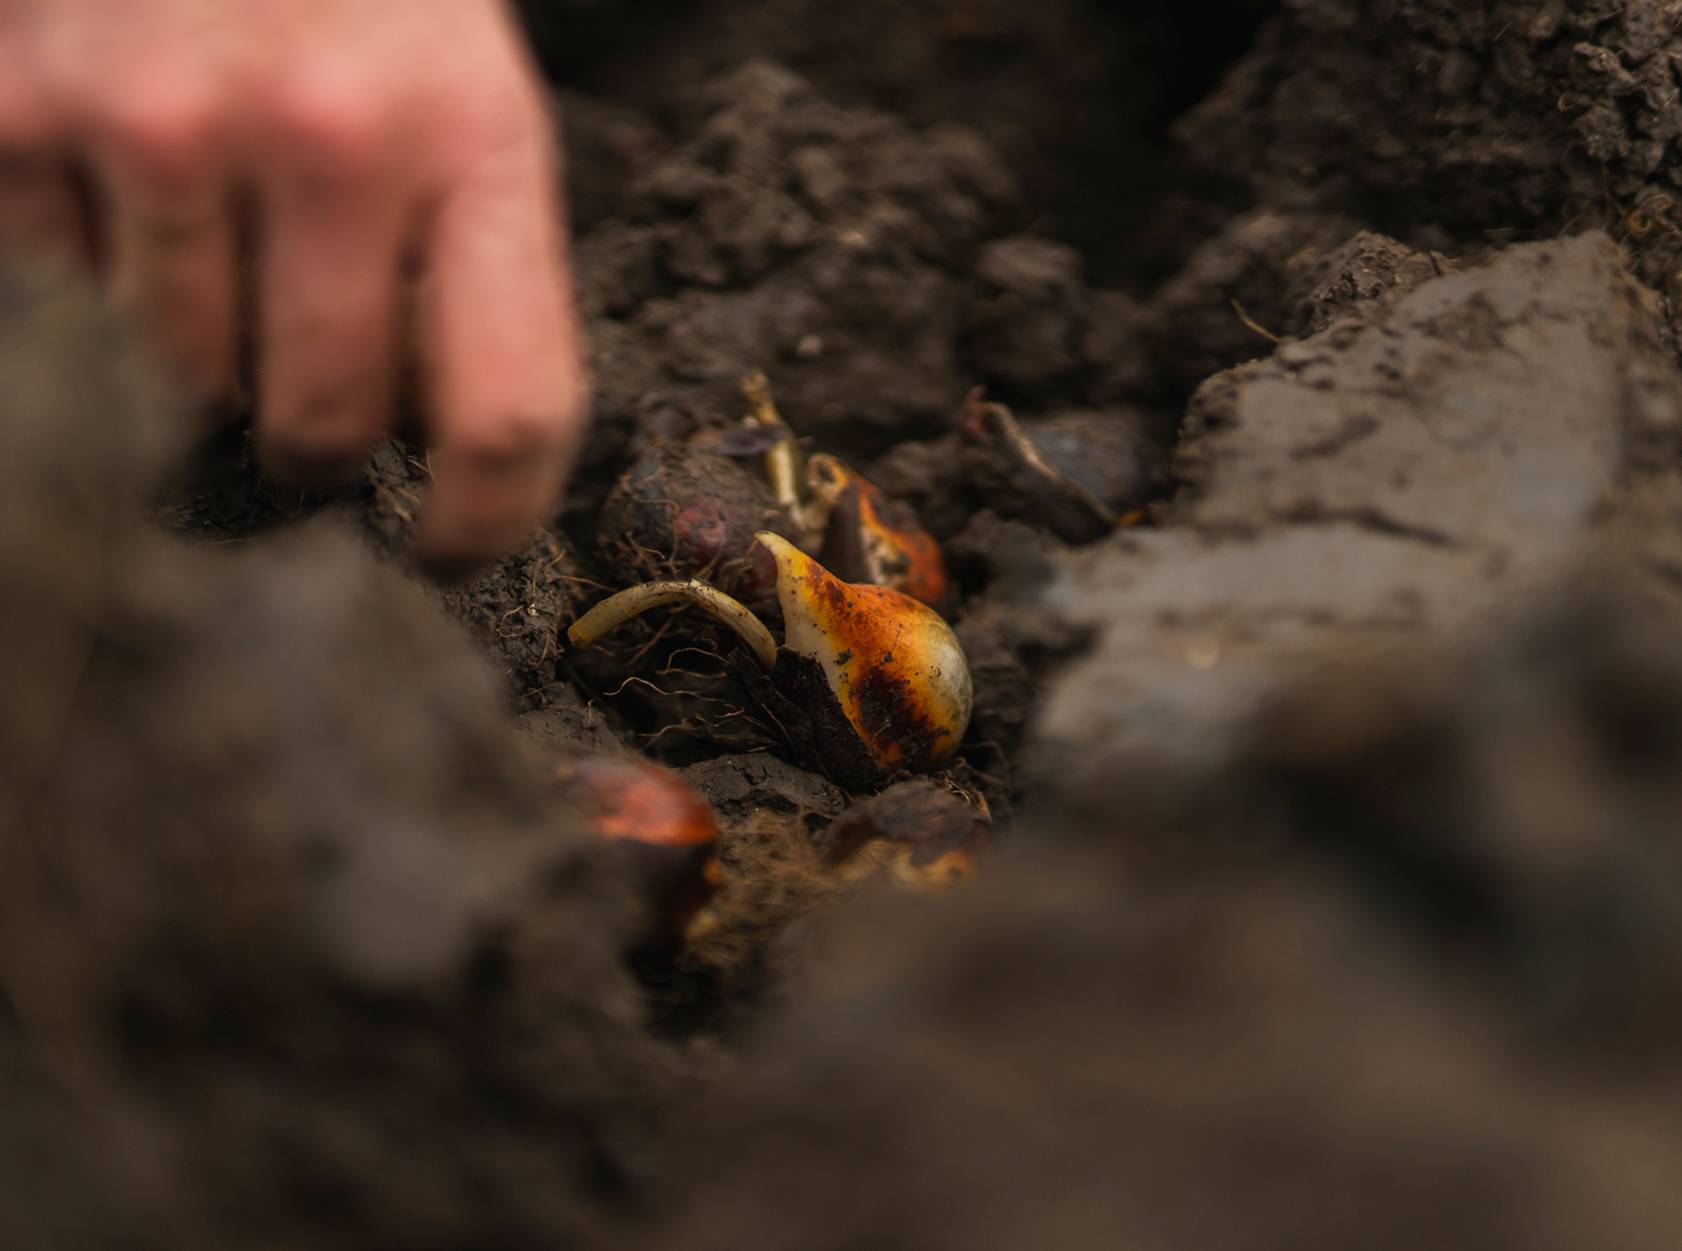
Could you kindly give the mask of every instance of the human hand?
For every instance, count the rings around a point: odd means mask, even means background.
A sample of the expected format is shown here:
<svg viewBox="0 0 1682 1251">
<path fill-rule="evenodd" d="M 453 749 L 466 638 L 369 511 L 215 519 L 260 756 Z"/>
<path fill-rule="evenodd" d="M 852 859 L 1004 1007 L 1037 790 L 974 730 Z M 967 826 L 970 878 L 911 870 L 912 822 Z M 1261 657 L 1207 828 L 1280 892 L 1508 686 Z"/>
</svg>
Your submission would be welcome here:
<svg viewBox="0 0 1682 1251">
<path fill-rule="evenodd" d="M 255 351 L 259 449 L 270 472 L 297 482 L 350 474 L 392 422 L 396 377 L 408 351 L 420 365 L 434 481 L 416 536 L 423 554 L 450 564 L 510 551 L 551 512 L 585 426 L 586 390 L 580 326 L 571 298 L 556 146 L 539 82 L 500 0 L 0 0 L 0 249 L 72 248 L 95 261 L 115 299 L 135 310 L 192 389 L 207 399 L 230 393 L 243 344 Z"/>
</svg>

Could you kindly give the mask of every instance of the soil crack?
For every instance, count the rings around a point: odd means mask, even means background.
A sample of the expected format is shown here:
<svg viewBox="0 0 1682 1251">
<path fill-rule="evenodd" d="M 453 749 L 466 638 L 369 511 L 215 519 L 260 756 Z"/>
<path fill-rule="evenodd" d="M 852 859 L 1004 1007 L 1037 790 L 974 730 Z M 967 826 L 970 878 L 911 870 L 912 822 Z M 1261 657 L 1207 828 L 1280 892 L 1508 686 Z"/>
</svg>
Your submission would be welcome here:
<svg viewBox="0 0 1682 1251">
<path fill-rule="evenodd" d="M 1341 508 L 1331 510 L 1307 509 L 1281 515 L 1280 521 L 1292 525 L 1313 525 L 1344 524 L 1386 537 L 1421 543 L 1444 550 L 1464 550 L 1467 545 L 1456 537 L 1442 530 L 1399 519 L 1375 508 Z"/>
</svg>

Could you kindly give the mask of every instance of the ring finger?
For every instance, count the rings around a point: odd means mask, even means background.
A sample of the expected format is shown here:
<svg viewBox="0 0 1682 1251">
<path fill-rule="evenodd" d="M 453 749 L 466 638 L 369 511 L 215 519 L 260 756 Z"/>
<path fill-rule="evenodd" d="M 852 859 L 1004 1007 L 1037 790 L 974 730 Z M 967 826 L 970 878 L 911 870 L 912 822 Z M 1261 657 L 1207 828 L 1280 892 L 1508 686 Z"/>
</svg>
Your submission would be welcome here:
<svg viewBox="0 0 1682 1251">
<path fill-rule="evenodd" d="M 101 210 L 103 260 L 109 286 L 118 303 L 135 311 L 147 333 L 197 397 L 206 400 L 225 395 L 234 385 L 236 241 L 229 166 L 224 146 L 208 120 L 211 112 L 183 108 L 164 112 L 138 110 L 125 117 L 126 127 L 96 135 L 89 149 Z"/>
</svg>

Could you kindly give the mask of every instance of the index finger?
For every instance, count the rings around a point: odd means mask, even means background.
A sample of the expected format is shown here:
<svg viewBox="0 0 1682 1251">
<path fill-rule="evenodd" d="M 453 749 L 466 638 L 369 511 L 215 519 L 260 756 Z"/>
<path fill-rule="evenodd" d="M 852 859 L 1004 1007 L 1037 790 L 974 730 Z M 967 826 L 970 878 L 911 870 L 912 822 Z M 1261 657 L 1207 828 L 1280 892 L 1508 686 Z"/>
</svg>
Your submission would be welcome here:
<svg viewBox="0 0 1682 1251">
<path fill-rule="evenodd" d="M 459 564 L 506 554 L 520 547 L 534 527 L 551 519 L 584 432 L 588 400 L 581 329 L 571 290 L 564 217 L 558 192 L 558 152 L 544 127 L 534 123 L 534 133 L 483 153 L 447 193 L 436 209 L 425 244 L 420 333 L 430 412 L 433 486 L 416 536 L 420 554 L 436 564 Z"/>
</svg>

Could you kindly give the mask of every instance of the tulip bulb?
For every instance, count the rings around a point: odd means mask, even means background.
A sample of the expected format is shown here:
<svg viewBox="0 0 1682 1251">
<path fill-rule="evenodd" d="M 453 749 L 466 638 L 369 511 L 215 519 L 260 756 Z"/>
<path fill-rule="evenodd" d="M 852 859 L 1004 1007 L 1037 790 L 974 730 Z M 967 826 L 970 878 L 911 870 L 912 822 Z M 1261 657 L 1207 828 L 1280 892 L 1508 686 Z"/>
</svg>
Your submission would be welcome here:
<svg viewBox="0 0 1682 1251">
<path fill-rule="evenodd" d="M 780 650 L 759 618 L 731 597 L 700 581 L 646 583 L 623 590 L 596 605 L 568 628 L 567 638 L 574 647 L 588 647 L 625 622 L 654 607 L 676 603 L 698 608 L 735 631 L 758 661 L 761 678 L 792 714 L 807 723 L 810 734 L 792 737 L 798 749 L 848 785 L 871 786 L 900 769 L 931 770 L 951 756 L 966 733 L 972 709 L 972 686 L 967 660 L 952 630 L 934 609 L 904 593 L 884 587 L 844 582 L 783 537 L 763 530 L 754 537 L 776 570 L 776 589 L 783 615 L 784 643 Z"/>
<path fill-rule="evenodd" d="M 949 780 L 916 779 L 897 783 L 874 797 L 852 804 L 826 830 L 828 864 L 850 878 L 863 876 L 885 862 L 897 883 L 917 890 L 941 890 L 970 881 L 977 875 L 990 842 L 991 818 L 985 799 Z"/>
<path fill-rule="evenodd" d="M 774 439 L 764 454 L 764 473 L 799 545 L 844 580 L 890 587 L 932 604 L 940 601 L 949 582 L 939 546 L 907 506 L 888 498 L 880 489 L 832 455 L 818 454 L 803 462 L 796 439 L 776 407 L 766 375 L 756 370 L 742 379 L 741 390 L 751 409 L 746 423 L 754 432 Z"/>
<path fill-rule="evenodd" d="M 645 923 L 635 938 L 645 947 L 666 948 L 681 943 L 686 928 L 717 890 L 721 879 L 717 855 L 719 827 L 712 805 L 677 773 L 651 761 L 628 755 L 587 753 L 560 757 L 555 764 L 555 778 L 597 839 L 609 843 L 639 889 L 646 912 Z"/>
<path fill-rule="evenodd" d="M 931 604 L 941 600 L 949 584 L 942 554 L 937 541 L 923 529 L 909 508 L 886 497 L 880 489 L 832 456 L 822 453 L 809 459 L 806 478 L 812 502 L 807 512 L 820 519 L 815 527 L 822 536 L 821 561 L 843 579 L 892 588 Z"/>
<path fill-rule="evenodd" d="M 1070 542 L 1088 542 L 1126 523 L 1163 483 L 1162 452 L 1127 412 L 1071 412 L 1026 423 L 1018 421 L 1006 406 L 988 401 L 978 387 L 966 399 L 958 428 L 967 446 L 965 457 L 973 488 L 985 494 L 994 509 L 1008 516 L 1026 516 Z"/>
<path fill-rule="evenodd" d="M 563 762 L 557 769 L 558 776 L 582 806 L 593 833 L 606 841 L 627 841 L 672 848 L 709 847 L 717 841 L 719 828 L 711 805 L 677 773 L 640 757 L 600 754 Z"/>
<path fill-rule="evenodd" d="M 784 617 L 784 649 L 817 662 L 843 713 L 876 766 L 886 774 L 902 768 L 925 770 L 953 755 L 967 728 L 973 703 L 969 666 L 953 631 L 933 609 L 906 594 L 884 587 L 845 583 L 781 536 L 765 531 L 755 536 L 778 563 L 777 592 Z"/>
</svg>

